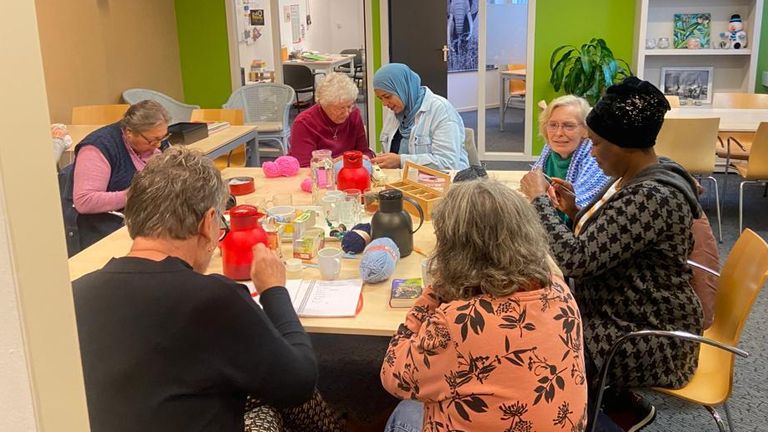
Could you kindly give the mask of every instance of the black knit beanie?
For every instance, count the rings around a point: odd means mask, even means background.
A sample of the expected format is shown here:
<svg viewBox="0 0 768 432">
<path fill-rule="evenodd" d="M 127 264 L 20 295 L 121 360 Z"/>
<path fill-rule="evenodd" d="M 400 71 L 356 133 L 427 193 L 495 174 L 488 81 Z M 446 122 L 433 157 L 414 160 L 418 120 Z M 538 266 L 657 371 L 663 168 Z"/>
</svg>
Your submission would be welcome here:
<svg viewBox="0 0 768 432">
<path fill-rule="evenodd" d="M 587 117 L 586 122 L 592 131 L 609 142 L 624 148 L 651 148 L 654 144 L 663 122 L 665 113 L 670 109 L 670 105 L 662 92 L 649 82 L 641 80 L 633 76 L 625 79 L 620 83 L 608 88 L 605 95 L 598 101 Z"/>
</svg>

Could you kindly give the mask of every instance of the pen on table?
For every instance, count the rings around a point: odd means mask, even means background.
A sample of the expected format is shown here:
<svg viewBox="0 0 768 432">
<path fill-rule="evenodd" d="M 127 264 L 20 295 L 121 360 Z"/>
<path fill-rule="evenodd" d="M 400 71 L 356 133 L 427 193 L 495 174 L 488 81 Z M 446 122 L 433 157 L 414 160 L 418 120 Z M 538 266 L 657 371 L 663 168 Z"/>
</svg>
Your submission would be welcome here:
<svg viewBox="0 0 768 432">
<path fill-rule="evenodd" d="M 575 197 L 575 193 L 574 192 L 570 190 L 555 184 L 550 176 L 545 173 L 542 171 L 540 171 L 550 185 L 554 186 L 558 186 L 557 187 L 558 192 L 561 192 L 571 196 Z M 535 169 L 534 165 L 531 165 L 531 169 Z"/>
</svg>

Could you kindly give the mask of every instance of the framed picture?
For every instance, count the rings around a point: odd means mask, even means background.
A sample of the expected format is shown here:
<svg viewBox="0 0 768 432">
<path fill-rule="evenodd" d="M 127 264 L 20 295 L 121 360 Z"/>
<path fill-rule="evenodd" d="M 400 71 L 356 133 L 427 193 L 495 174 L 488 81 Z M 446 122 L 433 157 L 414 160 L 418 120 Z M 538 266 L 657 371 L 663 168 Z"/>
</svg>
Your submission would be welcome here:
<svg viewBox="0 0 768 432">
<path fill-rule="evenodd" d="M 664 94 L 680 96 L 681 105 L 683 101 L 690 100 L 697 104 L 710 104 L 712 100 L 713 67 L 662 67 L 661 72 L 660 86 Z"/>
<path fill-rule="evenodd" d="M 678 49 L 683 48 L 691 49 L 706 48 L 710 48 L 710 41 L 711 31 L 710 27 L 711 21 L 711 13 L 693 13 L 691 14 L 674 14 L 673 26 L 673 46 Z"/>
<path fill-rule="evenodd" d="M 250 24 L 253 26 L 261 26 L 265 25 L 264 9 L 251 9 L 250 12 Z"/>
</svg>

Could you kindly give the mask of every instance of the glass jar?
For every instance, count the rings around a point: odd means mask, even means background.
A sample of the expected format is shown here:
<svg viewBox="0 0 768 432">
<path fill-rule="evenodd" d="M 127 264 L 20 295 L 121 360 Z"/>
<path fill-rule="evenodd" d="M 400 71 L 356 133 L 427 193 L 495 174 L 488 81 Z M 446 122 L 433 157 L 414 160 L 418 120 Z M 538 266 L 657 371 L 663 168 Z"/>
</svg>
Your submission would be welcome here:
<svg viewBox="0 0 768 432">
<path fill-rule="evenodd" d="M 332 154 L 330 150 L 313 150 L 310 165 L 311 170 L 313 203 L 318 204 L 320 201 L 324 191 L 335 190 L 335 175 Z"/>
</svg>

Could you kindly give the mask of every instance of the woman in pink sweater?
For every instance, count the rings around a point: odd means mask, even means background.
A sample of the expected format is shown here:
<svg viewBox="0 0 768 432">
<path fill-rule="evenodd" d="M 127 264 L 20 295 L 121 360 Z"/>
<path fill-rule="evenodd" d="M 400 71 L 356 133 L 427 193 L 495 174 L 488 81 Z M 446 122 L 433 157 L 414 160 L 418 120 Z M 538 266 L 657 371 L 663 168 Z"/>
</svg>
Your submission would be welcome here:
<svg viewBox="0 0 768 432">
<path fill-rule="evenodd" d="M 289 155 L 296 157 L 303 168 L 310 165 L 312 151 L 322 149 L 331 150 L 333 158 L 341 156 L 344 151 L 353 150 L 359 150 L 369 157 L 373 158 L 374 154 L 368 146 L 365 128 L 359 111 L 355 103 L 358 92 L 357 86 L 347 75 L 339 73 L 330 73 L 319 85 L 316 92 L 316 98 L 317 104 L 299 114 L 296 118 L 291 128 Z"/>
<path fill-rule="evenodd" d="M 74 174 L 72 198 L 77 213 L 77 224 L 81 250 L 122 226 L 122 218 L 109 213 L 122 210 L 125 205 L 127 190 L 135 173 L 142 170 L 150 158 L 160 152 L 161 143 L 168 138 L 168 124 L 171 117 L 163 106 L 153 100 L 144 100 L 131 106 L 120 121 L 100 128 L 85 137 L 75 148 Z"/>
<path fill-rule="evenodd" d="M 523 196 L 494 180 L 483 179 L 454 184 L 436 210 L 433 221 L 437 243 L 428 269 L 432 279 L 391 341 L 381 369 L 381 380 L 386 390 L 403 400 L 390 419 L 385 431 L 529 431 L 583 431 L 586 425 L 587 394 L 580 314 L 573 296 L 565 282 L 550 266 L 546 236 L 533 208 Z"/>
</svg>

